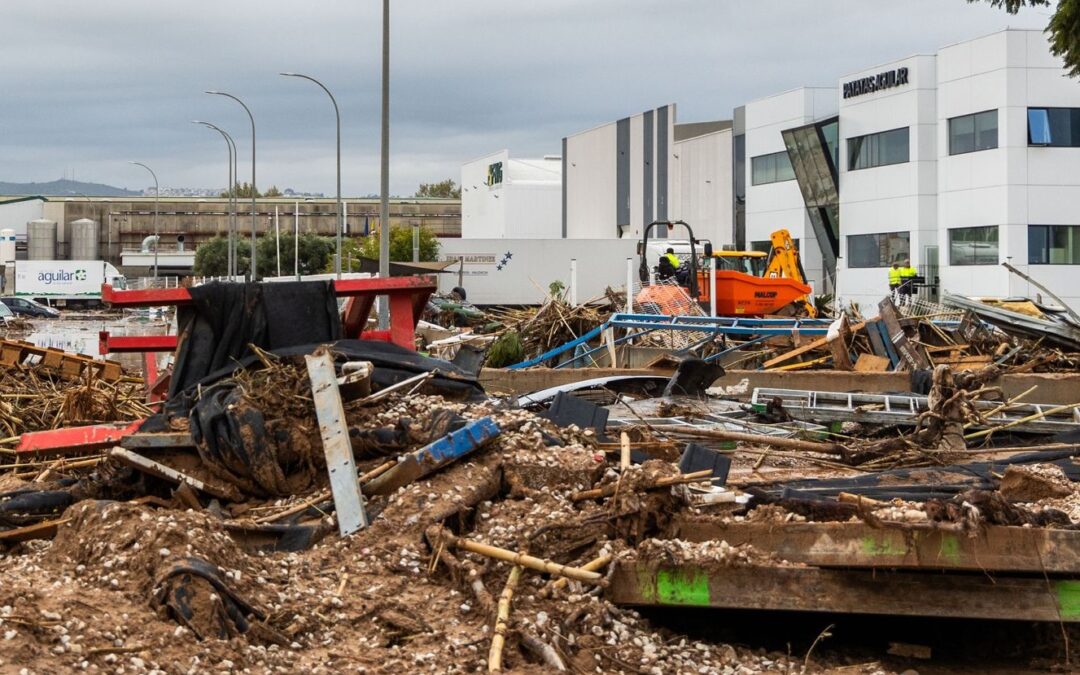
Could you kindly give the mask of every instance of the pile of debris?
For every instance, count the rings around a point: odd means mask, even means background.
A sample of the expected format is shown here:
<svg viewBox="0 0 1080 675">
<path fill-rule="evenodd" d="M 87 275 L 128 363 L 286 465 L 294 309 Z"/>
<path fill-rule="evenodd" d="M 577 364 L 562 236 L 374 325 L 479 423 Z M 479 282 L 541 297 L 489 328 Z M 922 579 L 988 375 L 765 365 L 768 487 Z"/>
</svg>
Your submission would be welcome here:
<svg viewBox="0 0 1080 675">
<path fill-rule="evenodd" d="M 651 542 L 681 503 L 670 487 L 688 482 L 671 463 L 653 462 L 617 470 L 598 447 L 595 431 L 565 426 L 475 395 L 451 396 L 430 373 L 408 386 L 342 388 L 345 417 L 369 526 L 346 537 L 331 535 L 342 516 L 321 444 L 321 421 L 303 360 L 260 354 L 260 364 L 205 389 L 188 416 L 161 418 L 155 431 L 139 431 L 93 467 L 59 468 L 37 483 L 6 477 L 0 501 L 7 552 L 0 560 L 0 627 L 4 632 L 3 664 L 46 670 L 123 666 L 127 672 L 262 668 L 291 670 L 350 667 L 380 672 L 420 671 L 461 672 L 490 668 L 622 672 L 667 672 L 676 666 L 711 672 L 798 671 L 802 660 L 675 637 L 604 598 L 605 570 L 615 559 L 668 559 L 664 546 Z M 481 422 L 496 430 L 448 465 L 428 461 L 403 478 L 409 458 Z"/>
<path fill-rule="evenodd" d="M 63 378 L 56 370 L 43 363 L 32 365 L 17 365 L 0 368 L 0 426 L 0 447 L 14 447 L 23 433 L 108 422 L 134 421 L 147 417 L 153 412 L 145 403 L 145 390 L 141 379 L 127 376 L 110 382 L 88 368 L 75 379 Z"/>
</svg>

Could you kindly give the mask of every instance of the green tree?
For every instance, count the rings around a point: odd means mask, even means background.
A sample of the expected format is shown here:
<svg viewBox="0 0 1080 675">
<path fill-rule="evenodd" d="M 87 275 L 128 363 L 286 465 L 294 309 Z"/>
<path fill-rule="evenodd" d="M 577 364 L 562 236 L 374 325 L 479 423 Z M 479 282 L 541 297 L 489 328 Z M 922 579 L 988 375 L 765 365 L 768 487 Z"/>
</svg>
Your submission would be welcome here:
<svg viewBox="0 0 1080 675">
<path fill-rule="evenodd" d="M 298 262 L 299 271 L 303 275 L 319 273 L 333 268 L 333 254 L 336 246 L 333 239 L 309 233 L 300 234 L 298 250 L 296 250 L 296 241 L 292 234 L 282 234 L 280 238 L 281 262 L 282 275 L 292 275 L 294 270 L 294 253 Z M 277 276 L 277 254 L 278 246 L 276 238 L 272 236 L 265 236 L 259 239 L 257 246 L 258 260 L 257 264 L 260 277 Z"/>
<path fill-rule="evenodd" d="M 410 262 L 413 258 L 413 228 L 409 226 L 393 226 L 390 232 L 390 260 L 397 262 Z M 419 227 L 419 254 L 420 261 L 429 262 L 438 260 L 439 241 L 429 228 Z M 380 241 L 378 231 L 359 241 L 360 256 L 375 259 L 379 259 Z"/>
<path fill-rule="evenodd" d="M 237 182 L 234 186 L 232 190 L 227 190 L 220 193 L 220 198 L 227 198 L 231 196 L 235 196 L 240 199 L 250 199 L 252 196 L 252 188 L 250 183 L 245 182 L 243 183 Z M 254 195 L 257 199 L 264 196 L 256 187 Z M 280 196 L 280 191 L 275 195 L 270 195 L 269 192 L 266 196 Z M 271 190 L 277 191 L 277 187 L 272 187 Z"/>
<path fill-rule="evenodd" d="M 273 184 L 264 194 L 263 196 L 269 198 L 282 197 L 282 192 Z"/>
<path fill-rule="evenodd" d="M 226 276 L 228 272 L 228 240 L 224 237 L 215 237 L 197 247 L 194 264 L 194 273 L 198 276 Z M 250 268 L 250 243 L 244 239 L 237 241 L 238 273 L 242 275 L 247 273 Z"/>
<path fill-rule="evenodd" d="M 1080 77 L 1080 0 L 1057 0 L 1057 6 L 1052 15 L 1046 30 L 1050 35 L 1051 52 L 1056 56 L 1063 58 L 1067 70 L 1072 77 Z M 1016 14 L 1022 7 L 1050 6 L 1054 5 L 1054 0 L 968 0 L 969 3 L 980 2 L 989 2 L 992 6 L 1004 8 L 1009 14 Z"/>
<path fill-rule="evenodd" d="M 461 195 L 461 187 L 457 186 L 454 179 L 448 179 L 435 183 L 421 183 L 417 191 L 414 196 L 420 198 L 449 198 L 460 199 Z"/>
</svg>

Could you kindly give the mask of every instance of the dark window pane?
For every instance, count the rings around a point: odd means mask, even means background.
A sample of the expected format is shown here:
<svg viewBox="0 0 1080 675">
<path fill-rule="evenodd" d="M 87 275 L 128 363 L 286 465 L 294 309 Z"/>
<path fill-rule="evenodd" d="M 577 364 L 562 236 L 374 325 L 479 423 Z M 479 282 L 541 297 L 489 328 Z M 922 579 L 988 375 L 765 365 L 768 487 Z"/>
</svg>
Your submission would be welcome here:
<svg viewBox="0 0 1080 675">
<path fill-rule="evenodd" d="M 955 266 L 978 265 L 998 265 L 998 226 L 987 226 L 985 227 L 959 228 L 949 230 L 949 264 Z"/>
<path fill-rule="evenodd" d="M 895 261 L 902 263 L 909 258 L 909 232 L 894 232 L 890 233 L 859 235 L 848 235 L 847 242 L 848 268 L 873 268 L 888 267 Z"/>
<path fill-rule="evenodd" d="M 1048 232 L 1048 228 L 1043 226 L 1030 225 L 1028 231 L 1029 264 L 1048 264 L 1048 244 L 1047 240 Z"/>
<path fill-rule="evenodd" d="M 849 170 L 854 170 L 907 162 L 910 156 L 910 141 L 909 128 L 904 128 L 858 137 L 848 138 L 848 145 L 849 155 L 848 160 Z"/>
<path fill-rule="evenodd" d="M 1029 139 L 1029 143 L 1033 145 L 1049 145 L 1051 141 L 1048 110 L 1042 108 L 1029 108 L 1028 113 Z"/>
<path fill-rule="evenodd" d="M 993 110 L 974 115 L 975 125 L 975 150 L 981 150 L 993 149 L 998 147 L 998 119 L 997 110 Z"/>
<path fill-rule="evenodd" d="M 950 154 L 958 154 L 972 152 L 975 147 L 975 121 L 973 116 L 963 116 L 949 121 L 950 141 Z"/>
<path fill-rule="evenodd" d="M 788 153 L 785 151 L 751 158 L 752 168 L 752 185 L 758 185 L 791 180 L 795 178 Z"/>
</svg>

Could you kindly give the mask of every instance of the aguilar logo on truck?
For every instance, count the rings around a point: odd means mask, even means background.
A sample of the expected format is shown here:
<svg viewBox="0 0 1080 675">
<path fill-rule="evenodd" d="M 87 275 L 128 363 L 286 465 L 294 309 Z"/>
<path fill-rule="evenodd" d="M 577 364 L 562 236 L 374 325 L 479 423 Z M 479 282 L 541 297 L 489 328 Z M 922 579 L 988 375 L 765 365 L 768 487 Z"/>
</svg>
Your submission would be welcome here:
<svg viewBox="0 0 1080 675">
<path fill-rule="evenodd" d="M 71 271 L 67 271 L 59 268 L 58 270 L 49 272 L 40 272 L 37 279 L 47 285 L 51 285 L 55 283 L 80 282 L 87 280 L 87 271 L 84 269 L 78 269 Z"/>
</svg>

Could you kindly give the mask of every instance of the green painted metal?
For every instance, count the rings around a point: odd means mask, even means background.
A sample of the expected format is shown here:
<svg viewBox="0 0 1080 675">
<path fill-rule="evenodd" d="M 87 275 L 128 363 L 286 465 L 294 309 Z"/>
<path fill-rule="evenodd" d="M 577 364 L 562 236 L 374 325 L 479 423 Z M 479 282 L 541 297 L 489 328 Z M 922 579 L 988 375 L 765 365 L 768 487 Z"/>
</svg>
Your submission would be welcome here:
<svg viewBox="0 0 1080 675">
<path fill-rule="evenodd" d="M 1059 611 L 1063 620 L 1067 620 L 1080 618 L 1080 581 L 1065 580 L 1055 582 L 1055 589 Z"/>
<path fill-rule="evenodd" d="M 661 604 L 699 606 L 707 606 L 711 604 L 708 575 L 703 571 L 694 569 L 676 570 L 661 569 L 656 572 L 656 598 Z"/>
</svg>

